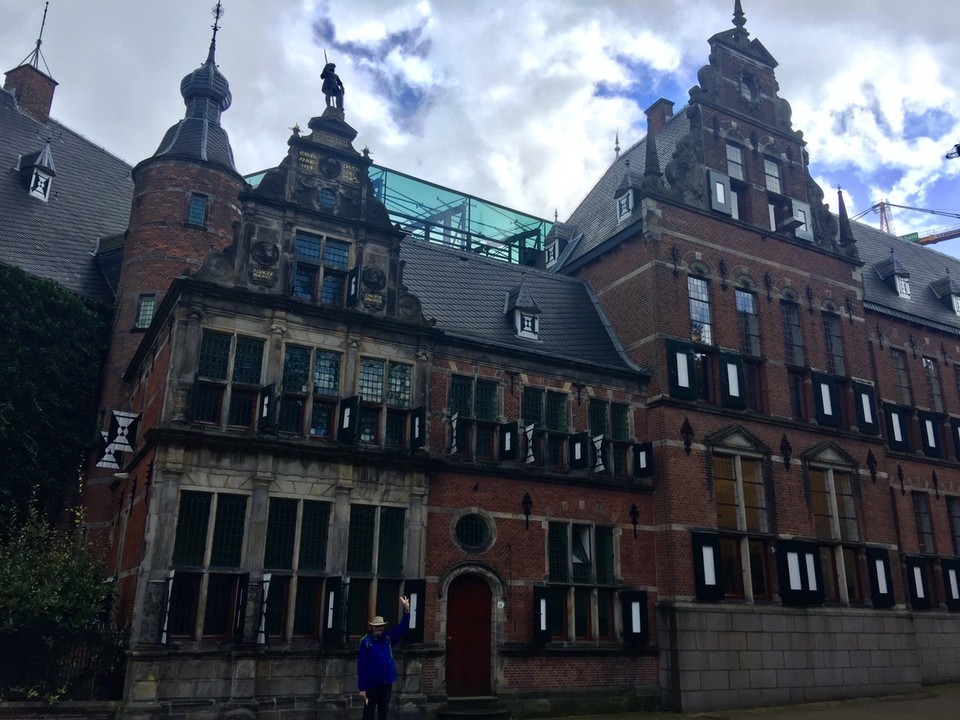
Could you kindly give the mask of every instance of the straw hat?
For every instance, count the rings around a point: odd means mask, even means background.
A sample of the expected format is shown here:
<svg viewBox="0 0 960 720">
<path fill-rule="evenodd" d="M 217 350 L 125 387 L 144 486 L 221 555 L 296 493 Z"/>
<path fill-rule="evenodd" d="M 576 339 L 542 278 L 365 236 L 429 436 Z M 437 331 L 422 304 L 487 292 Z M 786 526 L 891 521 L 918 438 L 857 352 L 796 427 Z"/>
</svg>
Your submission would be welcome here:
<svg viewBox="0 0 960 720">
<path fill-rule="evenodd" d="M 371 618 L 369 622 L 369 626 L 374 627 L 384 626 L 387 624 L 383 617 L 378 615 Z"/>
</svg>

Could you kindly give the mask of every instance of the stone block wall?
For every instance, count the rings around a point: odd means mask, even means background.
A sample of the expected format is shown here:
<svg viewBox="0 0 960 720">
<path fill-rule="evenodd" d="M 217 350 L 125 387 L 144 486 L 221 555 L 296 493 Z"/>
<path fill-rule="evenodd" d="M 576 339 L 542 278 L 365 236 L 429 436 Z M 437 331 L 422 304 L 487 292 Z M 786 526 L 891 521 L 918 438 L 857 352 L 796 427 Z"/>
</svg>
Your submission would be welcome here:
<svg viewBox="0 0 960 720">
<path fill-rule="evenodd" d="M 661 650 L 661 682 L 667 704 L 688 713 L 730 708 L 792 704 L 871 695 L 916 692 L 923 682 L 942 682 L 957 678 L 957 634 L 960 618 L 916 615 L 908 611 L 843 608 L 798 608 L 747 606 L 710 606 L 679 603 L 660 606 L 659 643 Z M 932 644 L 936 633 L 942 633 L 941 648 Z"/>
</svg>

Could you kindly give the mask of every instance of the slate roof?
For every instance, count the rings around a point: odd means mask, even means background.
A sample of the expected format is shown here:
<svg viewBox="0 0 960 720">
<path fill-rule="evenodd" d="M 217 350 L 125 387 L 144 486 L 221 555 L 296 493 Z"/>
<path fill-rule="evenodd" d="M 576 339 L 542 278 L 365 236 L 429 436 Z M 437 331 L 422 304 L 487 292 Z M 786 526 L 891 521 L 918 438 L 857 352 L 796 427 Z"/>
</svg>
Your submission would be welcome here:
<svg viewBox="0 0 960 720">
<path fill-rule="evenodd" d="M 612 163 L 594 186 L 587 194 L 566 222 L 576 227 L 576 244 L 562 260 L 565 265 L 579 258 L 599 246 L 619 229 L 617 219 L 614 197 L 624 179 L 628 161 L 630 174 L 640 179 L 644 174 L 646 163 L 646 144 L 649 140 L 649 135 L 625 151 Z M 683 108 L 668 121 L 666 125 L 655 137 L 662 172 L 671 159 L 678 142 L 690 131 L 690 123 Z M 664 177 L 664 188 L 670 188 Z"/>
<path fill-rule="evenodd" d="M 960 261 L 931 248 L 904 240 L 864 224 L 853 222 L 852 226 L 861 260 L 864 264 L 862 269 L 864 300 L 868 309 L 955 334 L 960 335 L 960 319 L 947 301 L 939 298 L 932 285 L 946 279 L 948 267 L 951 277 L 960 278 Z M 883 280 L 876 268 L 890 263 L 892 247 L 896 249 L 896 263 L 909 274 L 911 295 L 909 299 L 901 298 L 893 288 Z"/>
<path fill-rule="evenodd" d="M 481 257 L 474 254 L 407 237 L 401 245 L 401 258 L 406 261 L 403 282 L 421 300 L 424 317 L 437 319 L 437 327 L 451 336 L 484 343 L 495 349 L 523 351 L 543 355 L 545 360 L 560 358 L 592 364 L 624 372 L 641 372 L 625 355 L 587 284 L 570 277 Z M 504 314 L 507 295 L 520 286 L 521 278 L 540 310 L 539 340 L 521 339 L 514 334 L 511 318 Z"/>
<path fill-rule="evenodd" d="M 129 165 L 53 119 L 45 125 L 20 112 L 10 92 L 0 89 L 0 244 L 0 263 L 18 267 L 35 276 L 52 279 L 70 291 L 101 301 L 111 301 L 111 294 L 93 257 L 99 238 L 122 233 L 128 226 L 133 187 Z M 57 170 L 48 202 L 30 197 L 17 169 L 19 156 L 41 151 L 48 139 Z"/>
</svg>

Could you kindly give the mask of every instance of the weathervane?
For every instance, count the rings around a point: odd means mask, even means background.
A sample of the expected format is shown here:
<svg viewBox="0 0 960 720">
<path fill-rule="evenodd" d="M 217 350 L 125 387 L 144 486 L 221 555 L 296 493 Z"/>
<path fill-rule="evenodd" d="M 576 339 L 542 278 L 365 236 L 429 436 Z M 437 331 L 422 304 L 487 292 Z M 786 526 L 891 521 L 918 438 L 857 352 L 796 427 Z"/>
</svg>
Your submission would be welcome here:
<svg viewBox="0 0 960 720">
<path fill-rule="evenodd" d="M 20 63 L 22 65 L 27 62 L 39 71 L 39 63 L 42 59 L 44 65 L 47 69 L 47 75 L 51 74 L 41 52 L 42 36 L 45 26 L 49 2 L 46 2 L 40 31 L 34 50 Z"/>
</svg>

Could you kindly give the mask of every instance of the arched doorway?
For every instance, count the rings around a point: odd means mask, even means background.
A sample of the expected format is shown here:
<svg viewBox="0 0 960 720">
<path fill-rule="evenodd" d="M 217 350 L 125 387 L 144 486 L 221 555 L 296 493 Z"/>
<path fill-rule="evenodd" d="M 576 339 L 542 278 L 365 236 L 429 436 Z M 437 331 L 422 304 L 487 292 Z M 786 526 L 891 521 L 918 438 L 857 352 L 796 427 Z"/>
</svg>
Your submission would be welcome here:
<svg viewBox="0 0 960 720">
<path fill-rule="evenodd" d="M 446 652 L 446 677 L 447 695 L 451 697 L 480 696 L 491 695 L 491 613 L 492 595 L 490 587 L 482 575 L 466 574 L 453 579 L 448 590 Z"/>
</svg>

